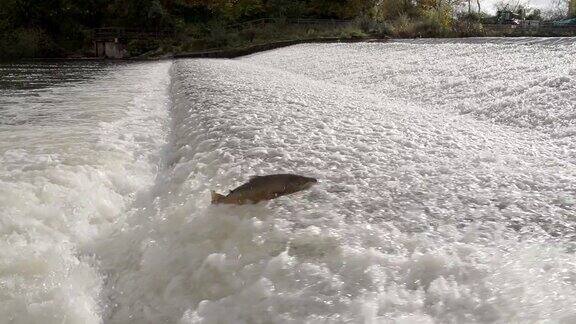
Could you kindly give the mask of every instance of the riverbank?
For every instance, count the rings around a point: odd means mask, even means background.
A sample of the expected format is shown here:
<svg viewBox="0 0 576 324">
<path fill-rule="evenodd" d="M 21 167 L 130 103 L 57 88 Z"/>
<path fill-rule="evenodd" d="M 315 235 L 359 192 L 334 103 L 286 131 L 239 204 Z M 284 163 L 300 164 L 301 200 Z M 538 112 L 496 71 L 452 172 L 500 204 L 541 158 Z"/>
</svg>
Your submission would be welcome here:
<svg viewBox="0 0 576 324">
<path fill-rule="evenodd" d="M 121 59 L 112 59 L 119 61 L 135 61 L 158 60 L 178 58 L 234 58 L 248 55 L 256 53 L 299 44 L 312 43 L 353 43 L 366 42 L 370 43 L 385 42 L 389 41 L 390 37 L 352 37 L 348 38 L 336 37 L 320 37 L 322 38 L 299 39 L 295 40 L 279 41 L 257 44 L 234 48 L 205 50 L 201 51 L 195 51 L 175 53 L 154 51 L 135 57 L 129 57 Z M 69 57 L 67 58 L 34 58 L 33 61 L 95 61 L 110 60 L 105 58 L 89 57 Z"/>
<path fill-rule="evenodd" d="M 343 43 L 366 42 L 385 42 L 391 39 L 449 38 L 488 37 L 563 37 L 576 35 L 576 28 L 568 28 L 524 29 L 513 26 L 494 25 L 478 26 L 467 25 L 469 26 L 459 26 L 451 32 L 423 34 L 421 30 L 406 27 L 402 29 L 396 28 L 372 30 L 366 33 L 357 27 L 347 26 L 345 34 L 341 28 L 313 33 L 314 37 L 287 39 L 280 39 L 292 36 L 296 37 L 301 36 L 294 32 L 275 37 L 259 37 L 255 40 L 249 41 L 238 41 L 219 47 L 210 47 L 205 45 L 212 44 L 207 40 L 199 40 L 203 46 L 191 45 L 189 40 L 177 39 L 169 39 L 156 42 L 149 51 L 130 51 L 132 45 L 128 44 L 128 52 L 126 57 L 114 60 L 136 61 L 149 60 L 157 60 L 179 58 L 234 58 L 293 45 L 307 43 Z M 65 61 L 105 60 L 109 59 L 91 56 L 83 56 L 76 54 L 68 57 L 48 58 L 33 58 L 34 61 Z M 341 34 L 338 36 L 316 36 L 316 35 Z M 266 32 L 260 30 L 260 36 Z"/>
<path fill-rule="evenodd" d="M 251 54 L 299 44 L 310 43 L 346 43 L 369 42 L 385 42 L 389 40 L 389 37 L 382 37 L 378 38 L 372 37 L 354 37 L 350 38 L 330 37 L 326 37 L 322 38 L 302 39 L 297 40 L 281 41 L 253 45 L 239 48 L 235 48 L 224 50 L 212 50 L 206 51 L 178 53 L 173 55 L 174 58 L 234 58 Z"/>
</svg>

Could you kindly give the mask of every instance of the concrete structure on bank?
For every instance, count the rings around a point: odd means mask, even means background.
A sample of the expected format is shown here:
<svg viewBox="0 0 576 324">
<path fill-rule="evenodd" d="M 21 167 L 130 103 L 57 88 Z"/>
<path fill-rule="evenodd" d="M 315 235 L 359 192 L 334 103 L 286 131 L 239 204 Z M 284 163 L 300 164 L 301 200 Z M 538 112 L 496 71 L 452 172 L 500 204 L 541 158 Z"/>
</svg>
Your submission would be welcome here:
<svg viewBox="0 0 576 324">
<path fill-rule="evenodd" d="M 94 40 L 95 52 L 97 57 L 107 58 L 120 59 L 127 57 L 127 47 L 126 42 L 121 41 L 118 37 L 113 39 L 102 39 Z"/>
<path fill-rule="evenodd" d="M 96 56 L 102 58 L 121 59 L 127 57 L 127 43 L 128 39 L 126 29 L 122 28 L 99 28 L 94 30 L 93 42 Z"/>
<path fill-rule="evenodd" d="M 93 31 L 93 42 L 96 56 L 102 58 L 121 59 L 129 57 L 128 48 L 128 42 L 134 40 L 159 40 L 173 36 L 173 31 L 148 31 L 137 29 L 133 29 L 113 27 L 109 27 L 105 28 L 98 28 Z"/>
</svg>

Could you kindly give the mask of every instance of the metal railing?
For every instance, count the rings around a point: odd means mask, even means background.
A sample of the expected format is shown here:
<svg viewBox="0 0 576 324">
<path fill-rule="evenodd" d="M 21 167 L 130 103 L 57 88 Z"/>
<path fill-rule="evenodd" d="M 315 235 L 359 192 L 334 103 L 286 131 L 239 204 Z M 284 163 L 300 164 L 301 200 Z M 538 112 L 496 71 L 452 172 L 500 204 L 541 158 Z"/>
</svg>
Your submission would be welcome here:
<svg viewBox="0 0 576 324">
<path fill-rule="evenodd" d="M 294 19 L 272 18 L 262 18 L 224 26 L 225 29 L 230 30 L 241 30 L 250 28 L 261 27 L 272 24 L 288 24 L 292 25 L 345 27 L 353 22 L 350 20 L 323 19 L 316 19 L 300 18 Z M 100 41 L 112 40 L 116 38 L 121 39 L 138 39 L 163 38 L 173 36 L 174 32 L 165 30 L 161 31 L 152 31 L 133 28 L 113 27 L 105 27 L 103 28 L 97 28 L 93 30 L 93 40 Z"/>
<path fill-rule="evenodd" d="M 541 22 L 538 26 L 530 25 L 523 25 L 489 24 L 484 24 L 483 27 L 486 32 L 502 32 L 514 34 L 533 33 L 538 33 L 556 35 L 576 35 L 576 26 L 556 26 L 550 22 Z"/>
<path fill-rule="evenodd" d="M 233 24 L 225 26 L 226 29 L 235 29 L 239 30 L 254 27 L 261 27 L 270 24 L 287 24 L 296 25 L 319 26 L 334 26 L 343 27 L 348 25 L 352 23 L 352 20 L 321 19 L 295 18 L 296 19 L 278 18 L 262 18 L 254 20 Z"/>
<path fill-rule="evenodd" d="M 110 40 L 115 38 L 122 39 L 140 39 L 159 38 L 163 38 L 168 37 L 173 35 L 173 32 L 165 30 L 161 31 L 150 31 L 139 29 L 132 28 L 112 27 L 106 27 L 104 28 L 97 28 L 93 30 L 93 39 L 97 41 L 100 40 Z"/>
</svg>

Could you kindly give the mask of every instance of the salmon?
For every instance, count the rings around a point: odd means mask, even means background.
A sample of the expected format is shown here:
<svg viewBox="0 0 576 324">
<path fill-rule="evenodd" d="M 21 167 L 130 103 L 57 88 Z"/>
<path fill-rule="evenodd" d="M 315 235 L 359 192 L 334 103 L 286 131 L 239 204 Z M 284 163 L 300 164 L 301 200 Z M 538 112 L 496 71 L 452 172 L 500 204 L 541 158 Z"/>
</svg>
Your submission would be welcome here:
<svg viewBox="0 0 576 324">
<path fill-rule="evenodd" d="M 272 174 L 274 175 L 258 176 L 251 177 L 248 182 L 232 190 L 227 196 L 211 191 L 212 204 L 235 204 L 240 205 L 250 203 L 255 204 L 264 200 L 270 200 L 279 197 L 307 189 L 317 183 L 317 179 L 293 174 Z"/>
</svg>

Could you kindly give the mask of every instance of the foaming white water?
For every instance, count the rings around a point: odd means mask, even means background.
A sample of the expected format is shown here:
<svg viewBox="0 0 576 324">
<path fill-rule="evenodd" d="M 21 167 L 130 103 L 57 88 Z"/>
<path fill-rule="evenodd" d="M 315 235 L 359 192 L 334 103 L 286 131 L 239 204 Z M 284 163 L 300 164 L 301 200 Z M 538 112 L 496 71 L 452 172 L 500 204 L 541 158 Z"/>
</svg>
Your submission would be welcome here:
<svg viewBox="0 0 576 324">
<path fill-rule="evenodd" d="M 290 47 L 277 56 L 274 52 L 259 54 L 242 60 L 288 70 L 314 78 L 378 92 L 385 97 L 405 99 L 418 102 L 426 106 L 438 106 L 445 110 L 454 111 L 509 125 L 538 129 L 561 137 L 576 134 L 576 119 L 574 102 L 576 98 L 576 61 L 571 58 L 576 49 L 576 40 L 572 38 L 473 38 L 464 40 L 436 40 L 432 39 L 395 41 L 385 44 L 360 44 L 352 46 L 342 44 L 324 45 L 309 44 Z M 315 54 L 323 46 L 329 46 L 331 54 L 319 57 Z"/>
<path fill-rule="evenodd" d="M 0 113 L 0 229 L 0 323 L 102 323 L 100 298 L 103 280 L 94 257 L 83 252 L 83 248 L 124 217 L 135 198 L 136 193 L 152 185 L 157 169 L 161 145 L 166 142 L 169 74 L 170 63 L 151 64 L 104 65 L 93 70 L 94 77 L 88 79 L 82 66 L 51 66 L 49 70 L 65 79 L 75 74 L 73 82 L 60 85 L 47 83 L 27 90 L 2 90 Z M 36 67 L 23 66 L 22 76 L 28 74 Z"/>
<path fill-rule="evenodd" d="M 536 322 L 569 323 L 576 321 L 575 218 L 576 158 L 570 121 L 565 118 L 568 103 L 551 95 L 555 90 L 572 99 L 573 93 L 553 86 L 542 95 L 553 104 L 548 114 L 557 121 L 551 126 L 536 119 L 530 128 L 522 124 L 522 113 L 513 105 L 516 117 L 503 120 L 481 113 L 486 102 L 483 85 L 502 79 L 494 65 L 502 58 L 514 72 L 530 58 L 540 73 L 552 77 L 539 63 L 550 61 L 565 67 L 553 69 L 560 75 L 573 64 L 556 58 L 555 44 L 575 55 L 571 41 L 525 39 L 520 42 L 499 40 L 450 42 L 326 45 L 301 45 L 237 60 L 180 60 L 171 65 L 171 125 L 168 143 L 162 151 L 168 63 L 135 66 L 110 74 L 121 80 L 140 80 L 128 88 L 138 93 L 123 97 L 119 88 L 111 98 L 141 98 L 152 110 L 129 109 L 125 116 L 113 106 L 94 110 L 106 123 L 96 129 L 70 123 L 70 142 L 51 141 L 63 128 L 41 128 L 51 136 L 23 137 L 14 127 L 11 140 L 64 151 L 71 167 L 52 156 L 41 159 L 47 166 L 19 171 L 47 182 L 23 182 L 33 204 L 44 196 L 43 187 L 65 189 L 48 191 L 51 203 L 40 207 L 56 205 L 55 214 L 15 219 L 4 241 L 11 250 L 24 246 L 25 259 L 7 253 L 1 257 L 10 285 L 2 312 L 21 315 L 22 322 L 49 321 L 125 323 L 514 323 Z M 209 189 L 224 191 L 245 182 L 250 175 L 289 172 L 317 177 L 321 183 L 308 191 L 250 206 L 210 206 Z M 12 149 L 4 154 L 5 161 L 14 160 L 10 168 L 31 164 L 21 152 Z M 11 241 L 10 235 L 36 237 L 43 229 L 47 233 L 43 241 Z M 459 91 L 450 91 L 455 72 L 476 81 L 459 83 Z M 475 113 L 463 114 L 456 104 L 466 98 L 458 92 L 473 94 L 466 106 Z M 487 60 L 480 75 L 468 63 L 469 57 Z M 507 82 L 523 85 L 525 74 L 513 72 Z M 522 53 L 532 43 L 543 48 L 525 59 Z M 530 100 L 525 107 L 543 112 L 548 108 Z M 56 178 L 51 173 L 72 167 L 77 168 Z M 9 257 L 23 265 L 10 269 Z M 23 120 L 11 112 L 11 120 L 20 125 Z M 16 202 L 6 189 L 0 196 Z M 18 183 L 5 172 L 8 185 Z M 38 276 L 26 269 L 42 269 Z M 25 265 L 31 259 L 40 267 Z M 514 94 L 501 92 L 502 99 Z"/>
<path fill-rule="evenodd" d="M 325 60 L 333 54 L 354 53 L 352 79 L 384 72 L 372 69 L 373 57 L 364 45 L 313 45 L 314 54 L 301 58 L 298 49 L 289 48 L 238 60 L 185 60 L 174 63 L 171 152 L 148 201 L 135 210 L 122 229 L 92 247 L 102 260 L 101 267 L 107 274 L 108 321 L 112 323 L 327 323 L 354 322 L 379 323 L 500 323 L 545 321 L 568 324 L 576 319 L 576 277 L 573 239 L 576 206 L 573 197 L 576 182 L 573 152 L 545 132 L 506 126 L 443 111 L 439 103 L 431 107 L 409 97 L 387 98 L 387 93 L 335 79 L 306 75 L 332 69 Z M 224 191 L 246 181 L 250 175 L 289 172 L 320 178 L 320 183 L 311 190 L 252 206 L 210 206 L 209 189 Z M 403 55 L 418 55 L 430 49 L 416 46 Z M 449 61 L 432 62 L 430 69 L 439 69 Z M 270 67 L 276 63 L 292 60 L 293 65 Z M 298 57 L 308 63 L 298 71 Z M 448 96 L 450 92 L 437 92 L 437 97 Z"/>
</svg>

